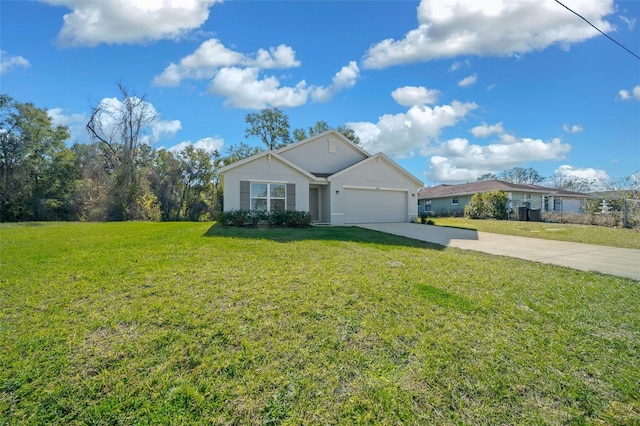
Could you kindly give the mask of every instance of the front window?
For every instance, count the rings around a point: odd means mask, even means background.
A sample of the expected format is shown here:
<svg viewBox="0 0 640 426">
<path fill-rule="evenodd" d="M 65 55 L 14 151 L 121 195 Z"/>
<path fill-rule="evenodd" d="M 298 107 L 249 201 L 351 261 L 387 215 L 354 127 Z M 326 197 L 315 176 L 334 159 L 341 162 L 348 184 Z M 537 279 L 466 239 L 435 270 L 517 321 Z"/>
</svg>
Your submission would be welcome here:
<svg viewBox="0 0 640 426">
<path fill-rule="evenodd" d="M 431 212 L 431 201 L 426 201 L 424 207 L 424 211 L 429 212 Z"/>
<path fill-rule="evenodd" d="M 251 204 L 250 208 L 253 210 L 282 211 L 286 210 L 286 184 L 266 183 L 251 183 Z"/>
<path fill-rule="evenodd" d="M 451 204 L 454 205 L 458 205 L 458 199 L 459 198 L 455 197 L 453 198 L 452 199 Z"/>
</svg>

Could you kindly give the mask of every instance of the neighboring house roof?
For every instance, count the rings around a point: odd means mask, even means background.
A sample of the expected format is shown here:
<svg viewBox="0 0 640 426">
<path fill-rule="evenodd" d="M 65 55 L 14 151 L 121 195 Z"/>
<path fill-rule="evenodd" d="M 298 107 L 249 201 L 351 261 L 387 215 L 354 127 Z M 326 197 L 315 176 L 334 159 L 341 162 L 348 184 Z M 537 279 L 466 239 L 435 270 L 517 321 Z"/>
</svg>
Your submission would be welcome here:
<svg viewBox="0 0 640 426">
<path fill-rule="evenodd" d="M 508 192 L 538 193 L 560 197 L 589 198 L 588 194 L 552 188 L 530 184 L 517 184 L 500 180 L 487 180 L 455 185 L 451 185 L 443 184 L 420 190 L 418 193 L 418 199 L 433 199 L 457 196 L 471 195 L 480 192 L 487 192 L 495 190 L 501 190 Z"/>
<path fill-rule="evenodd" d="M 289 161 L 281 156 L 275 151 L 270 150 L 268 151 L 264 151 L 260 153 L 255 155 L 238 161 L 222 167 L 219 170 L 220 173 L 224 173 L 235 168 L 243 165 L 257 160 L 266 156 L 271 159 L 281 162 L 286 165 L 290 167 L 296 171 L 306 176 L 311 180 L 315 180 L 319 178 L 317 177 L 293 163 Z"/>
</svg>

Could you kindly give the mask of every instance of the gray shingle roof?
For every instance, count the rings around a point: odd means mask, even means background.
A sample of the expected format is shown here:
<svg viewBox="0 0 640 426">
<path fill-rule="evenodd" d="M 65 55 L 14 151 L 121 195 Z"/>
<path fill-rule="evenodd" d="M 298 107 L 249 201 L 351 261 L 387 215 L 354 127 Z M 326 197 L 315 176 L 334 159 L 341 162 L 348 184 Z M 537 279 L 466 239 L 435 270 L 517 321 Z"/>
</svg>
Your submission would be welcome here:
<svg viewBox="0 0 640 426">
<path fill-rule="evenodd" d="M 474 194 L 478 192 L 486 192 L 494 190 L 502 190 L 506 192 L 521 192 L 546 194 L 558 196 L 581 198 L 589 198 L 588 194 L 551 188 L 532 184 L 519 184 L 498 180 L 488 180 L 484 181 L 480 181 L 454 185 L 443 184 L 423 189 L 418 192 L 418 199 L 431 199 Z"/>
</svg>

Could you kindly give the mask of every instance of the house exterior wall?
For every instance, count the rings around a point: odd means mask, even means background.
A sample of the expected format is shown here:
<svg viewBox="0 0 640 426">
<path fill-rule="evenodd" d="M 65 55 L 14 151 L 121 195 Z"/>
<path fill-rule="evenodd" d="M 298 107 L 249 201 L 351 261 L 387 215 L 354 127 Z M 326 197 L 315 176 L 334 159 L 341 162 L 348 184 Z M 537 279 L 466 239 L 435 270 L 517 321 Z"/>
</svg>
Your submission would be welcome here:
<svg viewBox="0 0 640 426">
<path fill-rule="evenodd" d="M 543 211 L 561 211 L 567 213 L 582 213 L 586 201 L 580 198 L 558 197 L 547 197 L 543 194 L 538 193 L 508 192 L 510 203 L 510 207 L 514 210 L 528 202 L 531 209 L 539 209 Z M 464 207 L 470 203 L 472 195 L 462 195 L 458 196 L 430 199 L 420 199 L 418 202 L 418 213 L 425 211 L 425 206 L 429 200 L 431 202 L 430 212 L 434 214 L 445 213 L 464 212 Z M 451 203 L 452 198 L 458 198 L 458 205 L 456 206 Z M 545 204 L 545 198 L 547 198 L 547 202 Z"/>
<path fill-rule="evenodd" d="M 335 224 L 354 223 L 358 220 L 369 221 L 409 221 L 417 219 L 417 192 L 422 183 L 388 158 L 382 154 L 371 156 L 334 131 L 271 152 L 262 153 L 223 168 L 221 173 L 224 190 L 224 211 L 249 208 L 249 182 L 274 183 L 287 183 L 287 209 L 309 212 L 310 208 L 310 187 L 313 188 L 313 218 L 319 222 Z M 295 206 L 290 203 L 295 197 Z"/>
<path fill-rule="evenodd" d="M 586 202 L 584 199 L 566 198 L 562 198 L 561 204 L 561 208 L 556 208 L 556 211 L 560 211 L 564 213 L 584 213 L 584 207 Z M 553 207 L 551 204 L 550 209 Z"/>
<path fill-rule="evenodd" d="M 359 189 L 377 191 L 381 201 L 380 209 L 384 209 L 386 201 L 392 197 L 385 197 L 385 191 L 401 191 L 405 193 L 406 215 L 405 221 L 417 220 L 417 202 L 416 196 L 418 188 L 415 183 L 395 167 L 380 157 L 352 169 L 331 180 L 330 196 L 331 200 L 331 224 L 344 224 L 346 207 L 344 189 L 358 190 Z M 390 209 L 394 206 L 385 206 Z"/>
<path fill-rule="evenodd" d="M 356 149 L 351 143 L 347 143 L 335 137 L 329 136 L 316 139 L 290 148 L 277 153 L 283 157 L 305 170 L 314 173 L 335 173 L 348 167 L 366 158 L 364 154 Z"/>
<path fill-rule="evenodd" d="M 532 209 L 544 209 L 544 194 L 534 193 L 510 192 L 509 194 L 511 202 L 511 208 L 515 209 L 520 206 L 524 206 L 524 202 L 529 202 L 529 207 Z"/>
<path fill-rule="evenodd" d="M 421 199 L 416 203 L 418 204 L 417 209 L 418 207 L 418 215 L 423 214 L 421 213 L 426 212 L 428 213 L 432 211 L 431 206 L 431 201 L 426 199 Z"/>
<path fill-rule="evenodd" d="M 295 184 L 295 197 L 296 203 L 295 210 L 302 211 L 309 211 L 309 179 L 282 162 L 272 157 L 264 156 L 256 160 L 239 166 L 224 173 L 224 211 L 236 210 L 240 209 L 240 181 L 283 183 L 290 183 Z"/>
<path fill-rule="evenodd" d="M 430 200 L 431 202 L 431 211 L 433 214 L 450 213 L 462 214 L 464 211 L 464 206 L 470 203 L 471 195 L 465 195 L 463 196 L 458 196 L 438 198 Z M 459 204 L 452 204 L 452 199 L 457 198 Z M 428 200 L 427 199 L 421 200 L 423 203 Z"/>
</svg>

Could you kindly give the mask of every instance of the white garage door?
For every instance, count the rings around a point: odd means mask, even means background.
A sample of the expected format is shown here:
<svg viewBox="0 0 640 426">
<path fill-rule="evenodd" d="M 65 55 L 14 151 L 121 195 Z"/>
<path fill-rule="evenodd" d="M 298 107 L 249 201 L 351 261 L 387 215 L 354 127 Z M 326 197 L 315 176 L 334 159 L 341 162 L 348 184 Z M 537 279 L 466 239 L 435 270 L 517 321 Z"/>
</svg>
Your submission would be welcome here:
<svg viewBox="0 0 640 426">
<path fill-rule="evenodd" d="M 407 221 L 407 192 L 403 191 L 352 189 L 345 189 L 343 193 L 345 200 L 344 223 L 402 222 Z"/>
</svg>

